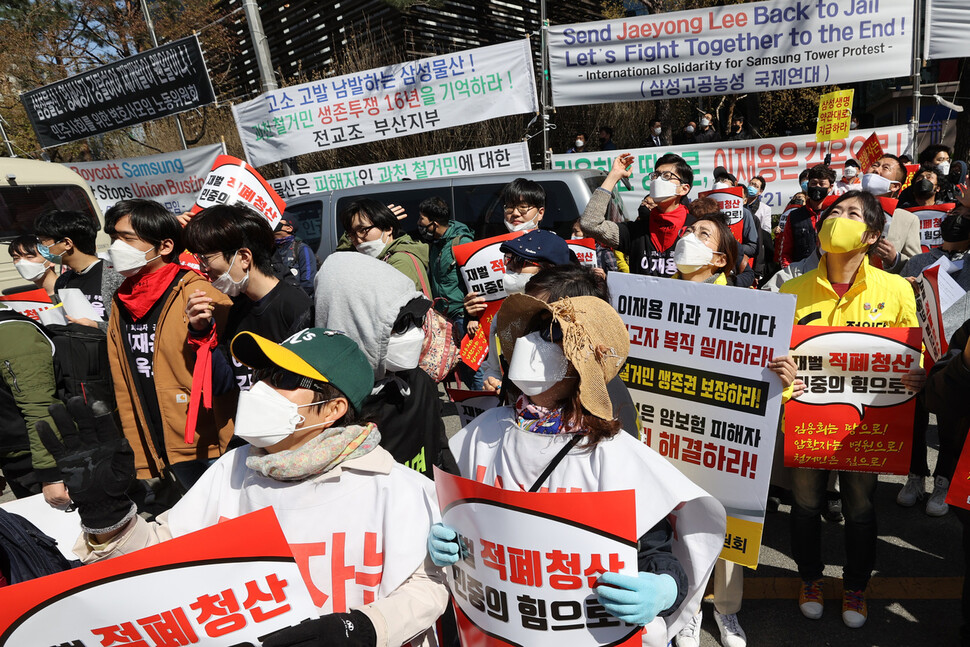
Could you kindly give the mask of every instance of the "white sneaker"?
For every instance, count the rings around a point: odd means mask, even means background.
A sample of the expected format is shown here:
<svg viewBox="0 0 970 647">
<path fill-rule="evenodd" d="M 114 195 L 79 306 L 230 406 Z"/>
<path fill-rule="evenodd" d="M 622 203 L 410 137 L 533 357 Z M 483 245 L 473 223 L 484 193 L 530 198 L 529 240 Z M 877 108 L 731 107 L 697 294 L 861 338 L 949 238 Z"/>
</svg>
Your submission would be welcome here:
<svg viewBox="0 0 970 647">
<path fill-rule="evenodd" d="M 949 481 L 946 477 L 936 476 L 934 480 L 934 490 L 927 502 L 925 511 L 928 516 L 939 517 L 946 515 L 949 507 L 945 502 L 948 491 Z"/>
<path fill-rule="evenodd" d="M 698 611 L 677 634 L 673 640 L 675 647 L 700 647 L 702 617 L 702 610 Z"/>
<path fill-rule="evenodd" d="M 918 500 L 922 500 L 925 496 L 925 477 L 910 473 L 904 486 L 898 493 L 896 499 L 897 504 L 904 507 L 912 507 Z"/>
<path fill-rule="evenodd" d="M 720 631 L 721 637 L 721 643 L 723 647 L 746 647 L 746 636 L 738 621 L 736 614 L 720 614 L 715 609 L 715 620 Z"/>
</svg>

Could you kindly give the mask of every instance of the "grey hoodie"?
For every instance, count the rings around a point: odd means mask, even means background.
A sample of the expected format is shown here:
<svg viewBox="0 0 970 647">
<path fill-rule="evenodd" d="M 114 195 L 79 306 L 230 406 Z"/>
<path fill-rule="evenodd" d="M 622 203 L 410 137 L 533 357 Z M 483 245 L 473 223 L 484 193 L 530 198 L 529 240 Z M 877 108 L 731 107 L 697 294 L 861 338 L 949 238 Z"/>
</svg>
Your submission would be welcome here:
<svg viewBox="0 0 970 647">
<path fill-rule="evenodd" d="M 377 381 L 385 376 L 385 360 L 388 342 L 394 324 L 402 308 L 412 300 L 424 297 L 415 287 L 411 279 L 387 263 L 357 252 L 338 252 L 330 255 L 322 265 L 315 279 L 315 326 L 341 331 L 356 341 L 372 365 Z"/>
</svg>

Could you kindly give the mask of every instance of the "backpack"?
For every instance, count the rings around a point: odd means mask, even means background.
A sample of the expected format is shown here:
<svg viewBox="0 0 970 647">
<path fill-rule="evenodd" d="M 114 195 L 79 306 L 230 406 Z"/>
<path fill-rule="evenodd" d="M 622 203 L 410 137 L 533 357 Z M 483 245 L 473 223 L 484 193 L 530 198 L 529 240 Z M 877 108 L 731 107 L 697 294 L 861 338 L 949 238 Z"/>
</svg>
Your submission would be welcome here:
<svg viewBox="0 0 970 647">
<path fill-rule="evenodd" d="M 10 513 L 0 507 L 0 575 L 11 585 L 67 570 L 80 565 L 78 560 L 67 560 L 57 548 L 57 542 L 21 516 Z"/>
</svg>

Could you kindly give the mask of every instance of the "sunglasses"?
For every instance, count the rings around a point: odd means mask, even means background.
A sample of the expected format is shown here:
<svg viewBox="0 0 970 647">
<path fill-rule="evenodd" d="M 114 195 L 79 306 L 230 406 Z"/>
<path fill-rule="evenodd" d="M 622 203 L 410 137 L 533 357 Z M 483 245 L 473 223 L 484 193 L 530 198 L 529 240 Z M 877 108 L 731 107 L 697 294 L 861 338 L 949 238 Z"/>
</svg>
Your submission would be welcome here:
<svg viewBox="0 0 970 647">
<path fill-rule="evenodd" d="M 317 392 L 324 393 L 324 383 L 309 377 L 303 376 L 283 368 L 274 366 L 270 368 L 260 369 L 254 372 L 254 380 L 266 382 L 275 388 L 282 390 L 294 390 L 300 388 L 313 390 Z"/>
</svg>

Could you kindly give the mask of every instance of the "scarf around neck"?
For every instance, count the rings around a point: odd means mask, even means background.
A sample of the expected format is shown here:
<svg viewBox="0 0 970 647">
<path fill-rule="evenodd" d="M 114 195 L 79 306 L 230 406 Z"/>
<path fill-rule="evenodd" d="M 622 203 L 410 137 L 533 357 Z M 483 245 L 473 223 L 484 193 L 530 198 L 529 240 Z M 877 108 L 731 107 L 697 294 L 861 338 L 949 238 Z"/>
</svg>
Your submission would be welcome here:
<svg viewBox="0 0 970 647">
<path fill-rule="evenodd" d="M 546 435 L 552 435 L 562 433 L 572 433 L 577 430 L 570 424 L 564 424 L 562 417 L 563 408 L 550 409 L 534 404 L 526 395 L 520 395 L 514 405 L 517 423 L 521 429 L 534 433 Z"/>
<path fill-rule="evenodd" d="M 166 291 L 180 268 L 177 263 L 168 263 L 158 270 L 151 273 L 142 272 L 131 277 L 126 278 L 117 291 L 118 298 L 135 320 L 139 320 L 146 315 Z"/>
<path fill-rule="evenodd" d="M 381 436 L 375 424 L 369 423 L 363 427 L 355 425 L 327 429 L 301 446 L 288 450 L 268 454 L 265 449 L 251 446 L 246 461 L 247 467 L 267 477 L 282 481 L 292 481 L 301 480 L 329 471 L 341 463 L 366 454 L 373 450 L 379 443 Z"/>
</svg>

